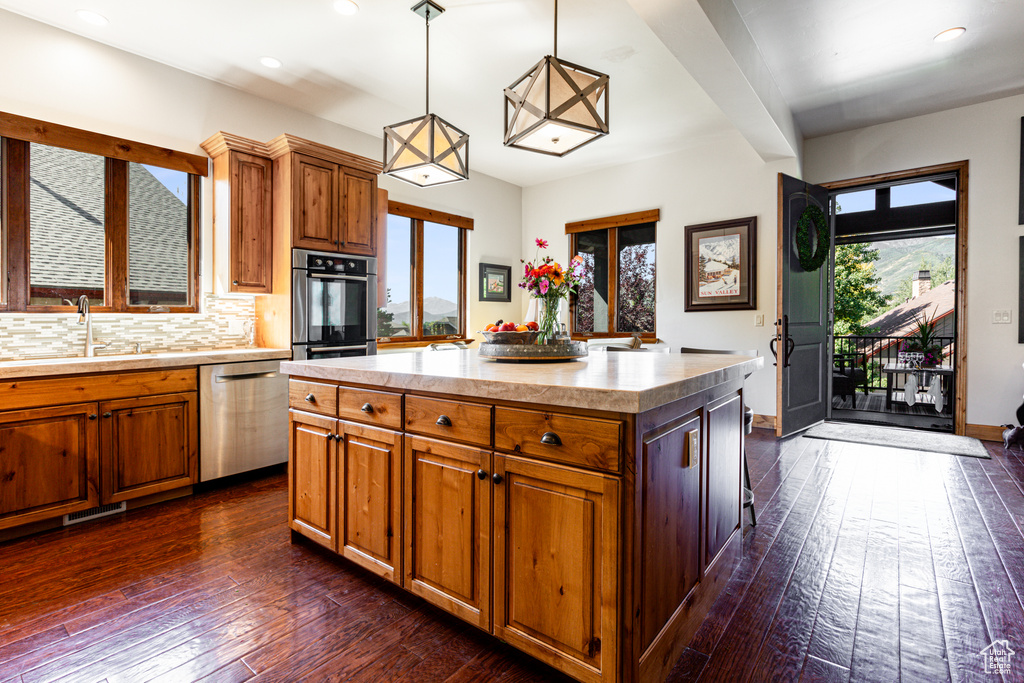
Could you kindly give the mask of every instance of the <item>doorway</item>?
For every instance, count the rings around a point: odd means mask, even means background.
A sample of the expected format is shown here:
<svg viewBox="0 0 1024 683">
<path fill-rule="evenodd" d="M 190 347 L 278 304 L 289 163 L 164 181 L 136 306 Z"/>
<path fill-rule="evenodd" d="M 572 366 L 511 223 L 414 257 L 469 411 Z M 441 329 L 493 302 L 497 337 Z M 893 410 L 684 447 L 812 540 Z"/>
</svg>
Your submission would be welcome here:
<svg viewBox="0 0 1024 683">
<path fill-rule="evenodd" d="M 894 425 L 964 434 L 966 418 L 966 313 L 967 161 L 812 186 L 780 174 L 778 345 L 783 350 L 778 365 L 778 414 L 775 431 L 781 436 L 794 433 L 824 419 Z M 831 239 L 829 264 L 815 273 L 804 271 L 795 257 L 798 218 L 813 204 L 827 212 Z M 862 276 L 881 260 L 883 268 L 874 274 L 877 281 Z"/>
</svg>

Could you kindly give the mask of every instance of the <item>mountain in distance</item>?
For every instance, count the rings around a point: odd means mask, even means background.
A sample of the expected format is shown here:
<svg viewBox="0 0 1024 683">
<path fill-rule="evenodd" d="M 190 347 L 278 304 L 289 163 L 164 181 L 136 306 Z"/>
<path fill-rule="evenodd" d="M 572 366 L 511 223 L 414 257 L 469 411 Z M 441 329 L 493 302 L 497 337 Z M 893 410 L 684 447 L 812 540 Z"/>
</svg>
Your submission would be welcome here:
<svg viewBox="0 0 1024 683">
<path fill-rule="evenodd" d="M 423 304 L 425 322 L 441 320 L 458 315 L 458 305 L 448 300 L 438 297 L 425 297 Z M 385 311 L 394 314 L 394 323 L 409 322 L 410 304 L 409 300 L 400 302 L 392 302 L 385 306 Z"/>
<path fill-rule="evenodd" d="M 699 244 L 699 253 L 707 258 L 711 261 L 716 261 L 727 265 L 739 263 L 739 240 L 733 239 L 716 239 L 713 238 L 701 240 Z"/>
<path fill-rule="evenodd" d="M 929 263 L 932 268 L 938 267 L 949 257 L 955 257 L 955 238 L 951 236 L 915 238 L 874 243 L 870 246 L 878 251 L 879 259 L 874 262 L 874 270 L 881 280 L 879 288 L 882 294 L 888 295 L 894 292 L 902 281 L 909 280 L 920 268 L 922 261 Z M 934 281 L 932 285 L 937 286 L 943 283 Z"/>
</svg>

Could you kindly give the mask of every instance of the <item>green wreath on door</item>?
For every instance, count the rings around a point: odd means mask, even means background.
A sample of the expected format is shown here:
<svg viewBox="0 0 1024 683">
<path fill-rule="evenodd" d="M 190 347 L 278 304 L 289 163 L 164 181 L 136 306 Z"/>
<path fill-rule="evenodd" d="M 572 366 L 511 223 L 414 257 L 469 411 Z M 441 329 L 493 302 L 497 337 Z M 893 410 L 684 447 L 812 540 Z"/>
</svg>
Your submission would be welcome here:
<svg viewBox="0 0 1024 683">
<path fill-rule="evenodd" d="M 802 213 L 798 220 L 796 234 L 796 243 L 800 265 L 806 272 L 812 272 L 820 268 L 828 256 L 829 232 L 827 218 L 821 209 L 814 205 L 809 205 Z M 816 232 L 816 250 L 811 238 L 811 227 L 812 223 Z"/>
</svg>

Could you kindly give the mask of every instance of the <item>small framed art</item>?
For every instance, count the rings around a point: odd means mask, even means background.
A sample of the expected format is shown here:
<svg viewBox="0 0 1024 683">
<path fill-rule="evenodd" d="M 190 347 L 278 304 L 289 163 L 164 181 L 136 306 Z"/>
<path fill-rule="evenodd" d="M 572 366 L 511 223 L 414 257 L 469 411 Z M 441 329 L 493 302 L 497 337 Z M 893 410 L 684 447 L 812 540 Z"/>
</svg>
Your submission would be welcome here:
<svg viewBox="0 0 1024 683">
<path fill-rule="evenodd" d="M 485 263 L 479 263 L 479 301 L 511 302 L 511 267 Z"/>
</svg>

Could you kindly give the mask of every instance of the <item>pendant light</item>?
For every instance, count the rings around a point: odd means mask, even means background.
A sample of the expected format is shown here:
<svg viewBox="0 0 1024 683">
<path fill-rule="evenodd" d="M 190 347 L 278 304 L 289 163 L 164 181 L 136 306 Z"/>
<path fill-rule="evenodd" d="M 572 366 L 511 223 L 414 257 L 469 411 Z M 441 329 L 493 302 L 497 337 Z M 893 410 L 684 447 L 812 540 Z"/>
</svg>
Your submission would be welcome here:
<svg viewBox="0 0 1024 683">
<path fill-rule="evenodd" d="M 504 91 L 505 99 L 505 130 L 504 145 L 557 156 L 562 156 L 608 133 L 608 76 L 584 67 L 561 60 L 557 56 L 557 17 L 558 3 L 554 1 L 554 56 L 548 55 Z"/>
<path fill-rule="evenodd" d="M 426 114 L 421 117 L 384 127 L 384 173 L 388 175 L 421 187 L 431 186 L 460 181 L 468 178 L 469 135 L 429 111 L 429 26 L 431 18 L 435 18 L 446 10 L 430 0 L 423 0 L 411 8 L 418 15 L 424 17 L 426 25 Z"/>
</svg>

